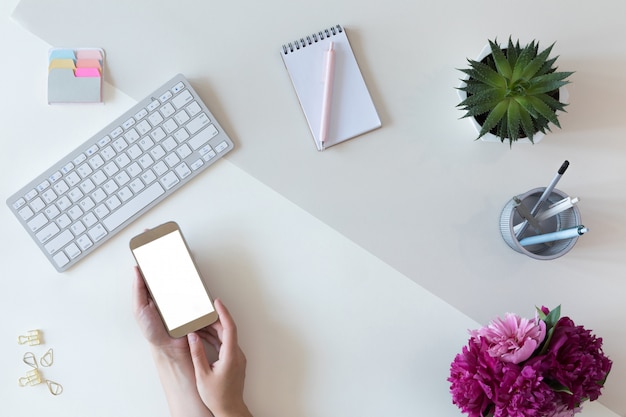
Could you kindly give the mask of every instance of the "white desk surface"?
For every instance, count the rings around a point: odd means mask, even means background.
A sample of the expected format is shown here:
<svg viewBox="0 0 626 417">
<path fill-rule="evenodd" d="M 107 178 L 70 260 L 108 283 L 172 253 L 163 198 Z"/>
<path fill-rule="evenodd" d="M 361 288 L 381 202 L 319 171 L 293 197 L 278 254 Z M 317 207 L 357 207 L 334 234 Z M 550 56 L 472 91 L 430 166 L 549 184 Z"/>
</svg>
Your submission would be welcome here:
<svg viewBox="0 0 626 417">
<path fill-rule="evenodd" d="M 623 46 L 612 41 L 623 38 L 621 1 L 582 6 L 559 0 L 542 6 L 569 14 L 550 29 L 536 30 L 514 23 L 517 35 L 556 43 L 562 69 L 577 69 L 571 89 L 572 105 L 562 121 L 564 127 L 535 147 L 501 146 L 473 142 L 469 125 L 456 119 L 455 70 L 491 36 L 507 37 L 510 29 L 505 21 L 468 30 L 455 25 L 476 12 L 467 5 L 450 17 L 451 7 L 430 5 L 425 9 L 395 2 L 414 13 L 399 13 L 384 19 L 368 10 L 319 6 L 310 13 L 292 12 L 278 1 L 258 3 L 263 8 L 243 15 L 226 42 L 198 43 L 197 60 L 189 60 L 190 50 L 167 49 L 162 64 L 134 71 L 140 61 L 152 65 L 155 45 L 137 45 L 136 56 L 109 30 L 76 31 L 71 37 L 40 39 L 9 18 L 17 0 L 0 4 L 0 43 L 5 56 L 0 71 L 3 82 L 0 194 L 5 198 L 177 71 L 188 74 L 239 146 L 234 153 L 140 219 L 67 273 L 56 274 L 6 208 L 0 209 L 2 277 L 0 284 L 0 365 L 0 413 L 11 416 L 124 415 L 169 415 L 146 344 L 132 319 L 130 303 L 131 259 L 126 242 L 143 229 L 173 218 L 181 224 L 215 295 L 224 299 L 238 321 L 243 347 L 249 359 L 246 399 L 256 416 L 368 416 L 461 415 L 449 400 L 447 377 L 450 362 L 467 340 L 466 330 L 508 311 L 531 315 L 534 304 L 562 304 L 566 313 L 604 338 L 606 351 L 616 361 L 601 403 L 588 403 L 581 415 L 613 417 L 626 414 L 626 399 L 620 396 L 625 375 L 624 281 L 624 192 L 624 125 L 615 88 L 626 69 Z M 277 51 L 281 43 L 334 22 L 345 24 L 384 121 L 383 129 L 320 154 L 315 152 Z M 547 183 L 564 158 L 573 163 L 559 188 L 581 197 L 581 211 L 591 230 L 564 259 L 547 263 L 529 260 L 506 247 L 496 232 L 499 209 L 512 194 Z M 105 105 L 47 106 L 45 56 L 53 45 L 105 46 L 111 79 L 121 90 L 105 84 Z M 55 365 L 43 375 L 64 385 L 65 393 L 55 398 L 43 387 L 19 388 L 16 381 L 26 370 L 16 336 L 33 327 L 44 330 L 46 346 L 29 349 L 38 354 L 54 347 Z M 55 1 L 54 22 L 80 18 L 85 10 L 69 10 L 72 1 Z M 124 3 L 90 2 L 99 22 Z M 208 207 L 194 205 L 198 191 L 215 196 Z M 216 16 L 233 12 L 234 3 L 212 4 Z M 207 32 L 180 22 L 170 34 L 198 29 L 200 38 Z M 430 120 L 445 126 L 441 134 L 421 123 Z M 149 16 L 175 15 L 174 10 L 158 9 Z M 436 37 L 444 25 L 454 36 Z M 260 28 L 262 42 L 248 42 Z M 210 20 L 223 30 L 225 23 L 217 17 Z M 283 145 L 278 152 L 268 152 L 268 145 Z M 618 58 L 610 58 L 608 50 L 619 51 Z M 476 10 L 495 4 L 481 1 Z"/>
</svg>

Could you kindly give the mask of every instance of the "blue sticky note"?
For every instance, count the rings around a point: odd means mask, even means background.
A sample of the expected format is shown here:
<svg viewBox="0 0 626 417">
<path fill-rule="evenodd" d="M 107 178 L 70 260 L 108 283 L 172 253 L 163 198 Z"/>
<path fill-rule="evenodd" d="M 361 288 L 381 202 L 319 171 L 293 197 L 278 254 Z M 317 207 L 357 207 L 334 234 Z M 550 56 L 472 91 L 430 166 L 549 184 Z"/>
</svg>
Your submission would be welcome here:
<svg viewBox="0 0 626 417">
<path fill-rule="evenodd" d="M 76 58 L 75 54 L 73 49 L 65 49 L 57 48 L 59 49 L 54 49 L 50 51 L 49 57 L 49 61 L 52 61 L 54 59 L 70 59 L 75 60 Z"/>
</svg>

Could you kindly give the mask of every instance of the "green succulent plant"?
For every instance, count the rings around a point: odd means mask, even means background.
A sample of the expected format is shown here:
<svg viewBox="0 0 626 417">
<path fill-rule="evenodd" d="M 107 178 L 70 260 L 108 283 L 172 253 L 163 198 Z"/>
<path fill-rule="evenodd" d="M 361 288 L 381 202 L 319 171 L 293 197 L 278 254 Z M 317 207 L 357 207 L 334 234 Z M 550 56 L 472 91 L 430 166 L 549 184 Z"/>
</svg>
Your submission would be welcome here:
<svg viewBox="0 0 626 417">
<path fill-rule="evenodd" d="M 475 117 L 482 125 L 478 139 L 490 131 L 503 141 L 508 140 L 510 145 L 519 138 L 526 137 L 533 143 L 533 136 L 538 132 L 550 131 L 550 123 L 560 128 L 556 111 L 564 111 L 566 104 L 559 102 L 558 89 L 570 82 L 566 80 L 573 72 L 556 72 L 555 62 L 558 57 L 548 58 L 554 44 L 539 53 L 539 44 L 534 41 L 521 48 L 518 40 L 514 45 L 510 37 L 506 48 L 501 48 L 496 41 L 489 41 L 491 54 L 481 61 L 468 59 L 469 68 L 459 70 L 468 75 L 465 84 L 458 89 L 466 92 L 467 96 L 457 107 L 466 112 L 463 117 Z"/>
</svg>

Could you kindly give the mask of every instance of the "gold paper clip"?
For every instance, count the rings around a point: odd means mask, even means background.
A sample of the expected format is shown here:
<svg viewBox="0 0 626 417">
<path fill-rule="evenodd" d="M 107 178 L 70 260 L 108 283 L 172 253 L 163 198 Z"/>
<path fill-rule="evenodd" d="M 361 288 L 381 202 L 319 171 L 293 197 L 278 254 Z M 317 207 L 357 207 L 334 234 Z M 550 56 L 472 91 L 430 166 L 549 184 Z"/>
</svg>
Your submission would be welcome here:
<svg viewBox="0 0 626 417">
<path fill-rule="evenodd" d="M 49 367 L 53 365 L 53 351 L 51 347 L 40 359 L 40 362 L 41 366 L 45 367 Z"/>
<path fill-rule="evenodd" d="M 41 333 L 39 330 L 29 330 L 26 335 L 19 336 L 18 339 L 18 343 L 21 345 L 27 344 L 31 346 L 36 345 L 42 344 Z"/>
<path fill-rule="evenodd" d="M 59 384 L 55 382 L 46 379 L 46 383 L 51 394 L 56 396 L 61 394 L 63 391 L 63 387 Z"/>
<path fill-rule="evenodd" d="M 32 370 L 27 372 L 25 377 L 19 378 L 18 382 L 21 387 L 23 387 L 28 386 L 26 385 L 33 386 L 39 384 L 42 382 L 41 374 L 40 374 L 38 369 L 34 369 Z"/>
<path fill-rule="evenodd" d="M 23 358 L 23 362 L 27 364 L 29 366 L 35 369 L 39 368 L 38 367 L 37 361 L 33 352 L 26 352 Z"/>
</svg>

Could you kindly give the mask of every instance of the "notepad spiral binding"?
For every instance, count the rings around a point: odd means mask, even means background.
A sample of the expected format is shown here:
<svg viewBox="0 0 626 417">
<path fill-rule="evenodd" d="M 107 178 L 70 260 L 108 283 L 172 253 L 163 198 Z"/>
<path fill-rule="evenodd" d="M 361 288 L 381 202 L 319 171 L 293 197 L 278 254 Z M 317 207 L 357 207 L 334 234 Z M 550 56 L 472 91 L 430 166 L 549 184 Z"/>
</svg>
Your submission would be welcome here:
<svg viewBox="0 0 626 417">
<path fill-rule="evenodd" d="M 284 54 L 292 53 L 295 51 L 322 40 L 343 32 L 343 28 L 339 25 L 337 25 L 313 34 L 282 46 Z"/>
</svg>

